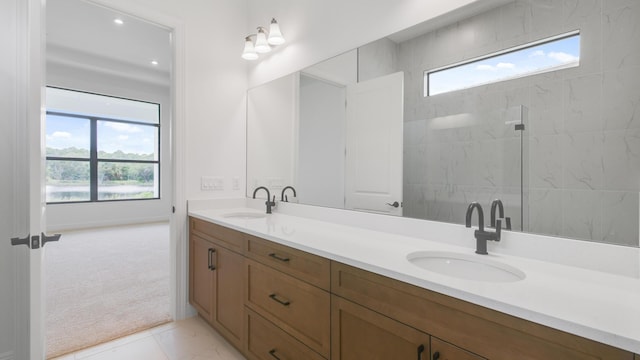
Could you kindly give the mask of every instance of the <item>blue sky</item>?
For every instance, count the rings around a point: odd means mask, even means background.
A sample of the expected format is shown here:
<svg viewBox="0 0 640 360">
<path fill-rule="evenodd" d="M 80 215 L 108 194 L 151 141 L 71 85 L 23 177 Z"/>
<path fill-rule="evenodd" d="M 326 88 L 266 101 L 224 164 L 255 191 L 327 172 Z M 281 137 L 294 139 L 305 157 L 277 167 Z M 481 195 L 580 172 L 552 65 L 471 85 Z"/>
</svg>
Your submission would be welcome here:
<svg viewBox="0 0 640 360">
<path fill-rule="evenodd" d="M 548 70 L 573 64 L 578 64 L 580 51 L 580 35 L 575 35 L 570 37 L 546 43 L 463 65 L 429 74 L 424 86 L 430 85 L 429 95 L 435 95 L 440 93 L 462 89 L 497 81 L 521 76 L 543 70 Z M 425 71 L 425 81 L 427 75 Z"/>
<path fill-rule="evenodd" d="M 156 137 L 157 129 L 152 126 L 147 126 L 132 124 L 102 121 L 98 121 L 98 151 L 113 152 L 120 150 L 125 153 L 146 154 L 151 154 L 155 152 L 158 143 Z M 90 124 L 89 120 L 80 118 L 47 115 L 46 128 L 46 145 L 51 148 L 62 149 L 70 147 L 74 147 L 87 150 L 87 157 L 89 154 Z"/>
</svg>

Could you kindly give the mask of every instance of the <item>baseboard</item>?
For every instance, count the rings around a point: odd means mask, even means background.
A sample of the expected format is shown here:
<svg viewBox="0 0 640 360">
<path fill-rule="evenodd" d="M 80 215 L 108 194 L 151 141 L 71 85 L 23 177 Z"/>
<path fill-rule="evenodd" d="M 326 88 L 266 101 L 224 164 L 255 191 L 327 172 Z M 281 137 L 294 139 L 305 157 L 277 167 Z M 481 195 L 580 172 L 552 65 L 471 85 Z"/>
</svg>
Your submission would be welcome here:
<svg viewBox="0 0 640 360">
<path fill-rule="evenodd" d="M 51 226 L 47 226 L 47 233 L 56 232 L 78 230 L 98 228 L 118 226 L 153 223 L 160 222 L 168 222 L 171 218 L 168 216 L 157 216 L 159 217 L 135 218 L 127 220 L 109 221 L 110 220 L 103 221 L 63 224 L 59 224 Z M 0 360 L 4 360 L 1 357 Z"/>
</svg>

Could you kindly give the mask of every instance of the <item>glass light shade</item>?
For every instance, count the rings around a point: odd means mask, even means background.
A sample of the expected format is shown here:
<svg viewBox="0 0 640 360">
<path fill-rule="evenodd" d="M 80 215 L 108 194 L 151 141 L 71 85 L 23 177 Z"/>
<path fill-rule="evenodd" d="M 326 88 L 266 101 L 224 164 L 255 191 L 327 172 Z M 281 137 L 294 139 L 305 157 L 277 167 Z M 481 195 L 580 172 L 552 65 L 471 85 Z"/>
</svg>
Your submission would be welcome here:
<svg viewBox="0 0 640 360">
<path fill-rule="evenodd" d="M 254 60 L 258 59 L 258 54 L 257 54 L 253 43 L 249 37 L 248 36 L 245 40 L 245 44 L 243 53 L 242 54 L 242 58 L 246 60 Z"/>
<path fill-rule="evenodd" d="M 279 45 L 284 44 L 285 40 L 280 30 L 279 25 L 275 19 L 272 19 L 270 26 L 269 32 L 268 43 L 272 45 Z"/>
<path fill-rule="evenodd" d="M 267 41 L 266 35 L 264 31 L 264 28 L 258 28 L 258 31 L 255 46 L 255 51 L 258 53 L 267 53 L 271 51 L 271 47 L 269 45 Z"/>
</svg>

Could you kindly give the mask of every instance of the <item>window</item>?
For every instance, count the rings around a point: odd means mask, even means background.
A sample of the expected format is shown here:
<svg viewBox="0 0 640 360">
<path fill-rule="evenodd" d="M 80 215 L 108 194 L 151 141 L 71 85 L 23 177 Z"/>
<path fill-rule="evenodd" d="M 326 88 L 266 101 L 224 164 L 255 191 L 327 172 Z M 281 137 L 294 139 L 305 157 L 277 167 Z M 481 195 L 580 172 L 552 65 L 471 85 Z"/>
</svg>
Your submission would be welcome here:
<svg viewBox="0 0 640 360">
<path fill-rule="evenodd" d="M 146 102 L 56 88 L 47 87 L 46 145 L 46 203 L 90 202 L 120 200 L 159 199 L 160 144 L 160 105 Z"/>
<path fill-rule="evenodd" d="M 580 35 L 578 31 L 564 34 L 515 47 L 496 53 L 440 68 L 424 72 L 424 96 L 430 96 L 516 78 L 572 67 L 579 66 L 580 50 Z"/>
</svg>

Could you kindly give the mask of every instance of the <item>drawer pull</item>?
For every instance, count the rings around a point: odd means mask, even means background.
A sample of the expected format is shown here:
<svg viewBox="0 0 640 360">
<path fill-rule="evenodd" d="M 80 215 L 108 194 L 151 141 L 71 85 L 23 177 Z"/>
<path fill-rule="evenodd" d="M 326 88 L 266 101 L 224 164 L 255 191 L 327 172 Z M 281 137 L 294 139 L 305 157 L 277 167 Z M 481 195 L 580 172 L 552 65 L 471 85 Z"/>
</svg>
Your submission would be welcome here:
<svg viewBox="0 0 640 360">
<path fill-rule="evenodd" d="M 269 295 L 270 298 L 275 301 L 279 303 L 284 306 L 288 306 L 290 305 L 290 301 L 286 300 L 283 300 L 279 299 L 275 293 L 273 293 Z"/>
<path fill-rule="evenodd" d="M 276 354 L 276 349 L 273 349 L 269 351 L 269 355 L 273 357 L 274 359 L 281 360 Z"/>
<path fill-rule="evenodd" d="M 433 360 L 437 360 L 440 359 L 440 353 L 436 351 L 433 355 L 432 358 Z"/>
<path fill-rule="evenodd" d="M 209 265 L 209 270 L 212 270 L 210 271 L 216 270 L 216 266 L 213 263 L 213 256 L 215 252 L 216 254 L 216 250 L 212 248 L 209 248 L 208 257 L 210 258 L 208 259 Z"/>
<path fill-rule="evenodd" d="M 425 349 L 424 344 L 423 346 L 422 344 L 418 346 L 417 351 L 417 358 L 418 360 L 422 360 L 422 353 L 423 353 Z"/>
<path fill-rule="evenodd" d="M 275 253 L 270 253 L 269 256 L 277 260 L 284 262 L 288 262 L 291 260 L 287 257 L 281 257 L 279 256 Z"/>
</svg>

